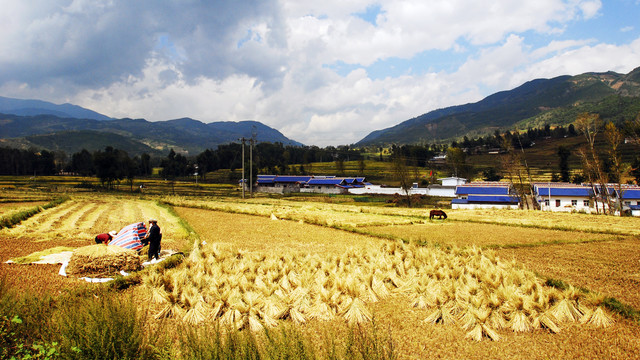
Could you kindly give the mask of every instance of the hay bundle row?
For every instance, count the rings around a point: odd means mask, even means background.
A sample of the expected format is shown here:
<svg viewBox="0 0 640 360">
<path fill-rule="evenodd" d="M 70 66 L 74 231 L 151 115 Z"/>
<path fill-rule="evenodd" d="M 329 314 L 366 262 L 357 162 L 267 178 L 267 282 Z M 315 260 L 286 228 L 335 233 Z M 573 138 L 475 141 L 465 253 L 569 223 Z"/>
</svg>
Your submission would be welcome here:
<svg viewBox="0 0 640 360">
<path fill-rule="evenodd" d="M 436 324 L 456 324 L 469 332 L 468 337 L 477 340 L 487 338 L 499 340 L 497 330 L 530 331 L 543 328 L 558 333 L 560 323 L 574 321 L 605 326 L 612 320 L 601 310 L 591 310 L 599 305 L 597 299 L 588 298 L 573 289 L 564 292 L 546 286 L 534 274 L 499 260 L 493 252 L 476 249 L 445 251 L 433 248 L 409 246 L 399 243 L 387 243 L 378 249 L 350 250 L 339 256 L 326 257 L 294 254 L 268 255 L 222 249 L 215 246 L 196 247 L 182 266 L 165 272 L 152 271 L 143 280 L 153 301 L 165 305 L 156 317 L 176 317 L 192 324 L 210 319 L 241 328 L 257 329 L 263 326 L 273 326 L 279 320 L 290 320 L 296 323 L 303 323 L 310 319 L 328 320 L 340 316 L 350 323 L 370 322 L 372 315 L 365 305 L 395 294 L 406 296 L 411 301 L 406 305 L 429 310 L 425 323 Z"/>
<path fill-rule="evenodd" d="M 75 249 L 66 270 L 69 275 L 92 277 L 108 277 L 116 275 L 122 270 L 127 272 L 140 270 L 142 268 L 141 259 L 135 251 L 126 249 L 116 246 L 111 246 L 102 244 L 98 244 Z"/>
</svg>

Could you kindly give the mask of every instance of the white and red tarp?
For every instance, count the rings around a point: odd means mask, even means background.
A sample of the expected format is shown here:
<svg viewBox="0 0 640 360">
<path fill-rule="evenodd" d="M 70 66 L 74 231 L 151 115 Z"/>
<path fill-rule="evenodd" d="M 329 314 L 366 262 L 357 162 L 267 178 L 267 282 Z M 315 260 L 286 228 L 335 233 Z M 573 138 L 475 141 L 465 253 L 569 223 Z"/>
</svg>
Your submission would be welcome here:
<svg viewBox="0 0 640 360">
<path fill-rule="evenodd" d="M 122 228 L 109 244 L 109 246 L 113 245 L 128 249 L 135 250 L 140 250 L 143 246 L 141 240 L 146 236 L 147 230 L 144 222 L 137 223 L 131 224 Z"/>
</svg>

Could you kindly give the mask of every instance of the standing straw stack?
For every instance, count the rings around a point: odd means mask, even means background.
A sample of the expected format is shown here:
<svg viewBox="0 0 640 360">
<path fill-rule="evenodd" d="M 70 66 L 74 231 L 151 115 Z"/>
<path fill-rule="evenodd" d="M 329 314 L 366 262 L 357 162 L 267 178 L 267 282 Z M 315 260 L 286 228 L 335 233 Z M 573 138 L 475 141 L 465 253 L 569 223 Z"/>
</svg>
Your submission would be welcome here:
<svg viewBox="0 0 640 360">
<path fill-rule="evenodd" d="M 427 310 L 426 324 L 456 324 L 466 330 L 469 338 L 479 341 L 486 338 L 496 341 L 500 338 L 498 331 L 509 329 L 518 333 L 542 329 L 555 333 L 560 331 L 559 323 L 579 321 L 599 326 L 609 326 L 612 321 L 600 307 L 595 311 L 589 310 L 588 299 L 572 289 L 564 292 L 546 286 L 532 273 L 501 261 L 490 251 L 483 251 L 478 248 L 443 250 L 397 243 L 384 243 L 379 249 L 352 249 L 339 256 L 264 255 L 222 248 L 216 245 L 203 247 L 197 246 L 181 267 L 168 270 L 161 276 L 152 271 L 142 280 L 152 299 L 165 299 L 166 306 L 157 317 L 181 317 L 189 323 L 218 320 L 241 329 L 256 329 L 273 326 L 280 320 L 304 323 L 310 319 L 327 320 L 340 316 L 350 324 L 369 322 L 373 316 L 366 305 L 391 296 L 403 295 L 409 297 L 407 305 Z"/>
</svg>

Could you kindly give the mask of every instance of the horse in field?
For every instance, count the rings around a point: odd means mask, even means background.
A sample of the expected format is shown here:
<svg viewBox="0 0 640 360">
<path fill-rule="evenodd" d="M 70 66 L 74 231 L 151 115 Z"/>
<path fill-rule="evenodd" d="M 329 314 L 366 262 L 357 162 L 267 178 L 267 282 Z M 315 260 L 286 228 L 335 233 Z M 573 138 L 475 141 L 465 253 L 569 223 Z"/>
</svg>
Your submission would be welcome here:
<svg viewBox="0 0 640 360">
<path fill-rule="evenodd" d="M 430 213 L 429 219 L 431 220 L 435 217 L 437 216 L 439 220 L 440 219 L 446 219 L 447 217 L 446 213 L 442 210 L 431 210 Z"/>
</svg>

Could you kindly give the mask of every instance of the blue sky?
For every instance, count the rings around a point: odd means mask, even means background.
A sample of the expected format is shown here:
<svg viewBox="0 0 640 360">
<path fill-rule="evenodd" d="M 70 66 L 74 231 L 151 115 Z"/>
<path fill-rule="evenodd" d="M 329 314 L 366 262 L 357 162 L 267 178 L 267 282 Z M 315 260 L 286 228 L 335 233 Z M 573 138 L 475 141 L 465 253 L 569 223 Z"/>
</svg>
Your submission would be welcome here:
<svg viewBox="0 0 640 360">
<path fill-rule="evenodd" d="M 465 0 L 340 0 L 249 0 L 198 2 L 152 1 L 36 0 L 32 1 L 0 0 L 2 30 L 0 34 L 0 96 L 41 99 L 57 103 L 71 102 L 113 117 L 145 118 L 151 121 L 190 117 L 206 122 L 256 120 L 276 128 L 295 141 L 322 146 L 355 143 L 372 131 L 392 126 L 434 109 L 476 101 L 498 91 L 511 89 L 531 79 L 609 71 L 626 73 L 640 65 L 640 0 L 540 0 L 530 1 L 496 0 L 489 2 Z"/>
</svg>

